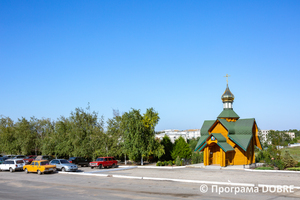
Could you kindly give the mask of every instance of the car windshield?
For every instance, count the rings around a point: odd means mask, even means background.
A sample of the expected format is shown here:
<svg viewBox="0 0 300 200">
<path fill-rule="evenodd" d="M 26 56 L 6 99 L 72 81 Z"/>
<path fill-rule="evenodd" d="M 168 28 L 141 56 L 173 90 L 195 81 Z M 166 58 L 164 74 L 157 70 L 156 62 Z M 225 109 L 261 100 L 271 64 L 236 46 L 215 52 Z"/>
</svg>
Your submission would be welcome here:
<svg viewBox="0 0 300 200">
<path fill-rule="evenodd" d="M 66 160 L 61 160 L 59 161 L 63 164 L 67 164 L 70 163 Z"/>
<path fill-rule="evenodd" d="M 75 157 L 70 157 L 69 160 L 75 160 L 77 158 Z"/>
<path fill-rule="evenodd" d="M 96 161 L 103 161 L 103 158 L 97 158 Z"/>
<path fill-rule="evenodd" d="M 24 163 L 24 161 L 22 160 L 17 160 L 16 162 L 17 164 Z"/>
<path fill-rule="evenodd" d="M 49 162 L 48 161 L 44 161 L 39 164 L 41 165 L 49 165 Z"/>
</svg>

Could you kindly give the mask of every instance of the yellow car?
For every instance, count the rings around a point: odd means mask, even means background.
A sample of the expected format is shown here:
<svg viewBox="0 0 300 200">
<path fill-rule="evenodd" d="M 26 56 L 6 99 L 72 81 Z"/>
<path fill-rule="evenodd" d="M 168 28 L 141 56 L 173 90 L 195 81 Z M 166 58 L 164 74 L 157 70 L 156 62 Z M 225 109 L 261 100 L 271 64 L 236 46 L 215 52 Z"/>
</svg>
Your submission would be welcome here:
<svg viewBox="0 0 300 200">
<path fill-rule="evenodd" d="M 45 160 L 41 160 L 37 161 L 32 161 L 32 163 L 28 165 L 23 166 L 23 171 L 24 169 L 25 173 L 33 172 L 37 172 L 40 176 L 43 173 L 52 173 L 56 171 L 56 167 L 55 165 L 51 165 L 50 166 L 49 161 Z"/>
</svg>

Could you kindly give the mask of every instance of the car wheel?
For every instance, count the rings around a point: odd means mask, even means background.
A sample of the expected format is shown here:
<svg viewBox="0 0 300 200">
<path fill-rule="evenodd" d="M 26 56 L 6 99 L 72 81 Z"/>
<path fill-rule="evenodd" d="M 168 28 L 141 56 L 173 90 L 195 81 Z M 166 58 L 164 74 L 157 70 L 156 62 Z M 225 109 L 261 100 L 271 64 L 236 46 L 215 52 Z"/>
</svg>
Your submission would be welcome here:
<svg viewBox="0 0 300 200">
<path fill-rule="evenodd" d="M 12 174 L 13 170 L 11 167 L 9 170 Z"/>
<path fill-rule="evenodd" d="M 28 173 L 28 171 L 26 167 L 25 172 L 27 175 Z"/>
<path fill-rule="evenodd" d="M 61 171 L 66 172 L 66 169 L 64 168 L 61 169 L 63 170 Z"/>
<path fill-rule="evenodd" d="M 37 171 L 38 175 L 41 175 L 42 174 L 40 170 Z"/>
<path fill-rule="evenodd" d="M 100 169 L 104 168 L 103 167 L 101 164 L 97 167 Z"/>
<path fill-rule="evenodd" d="M 117 166 L 114 164 L 113 163 L 112 168 L 115 168 Z"/>
<path fill-rule="evenodd" d="M 94 167 L 91 167 L 92 170 Z"/>
</svg>

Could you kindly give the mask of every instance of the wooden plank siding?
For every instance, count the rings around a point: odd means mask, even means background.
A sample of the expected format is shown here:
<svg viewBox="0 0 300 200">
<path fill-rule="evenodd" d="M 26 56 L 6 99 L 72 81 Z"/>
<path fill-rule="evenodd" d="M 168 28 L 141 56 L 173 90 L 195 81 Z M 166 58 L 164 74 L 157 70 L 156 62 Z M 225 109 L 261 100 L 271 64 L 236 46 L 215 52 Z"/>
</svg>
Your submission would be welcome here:
<svg viewBox="0 0 300 200">
<path fill-rule="evenodd" d="M 208 139 L 206 147 L 203 149 L 204 153 L 204 164 L 205 166 L 213 164 L 218 164 L 223 167 L 227 166 L 228 165 L 246 165 L 251 164 L 255 162 L 254 145 L 259 144 L 260 144 L 259 140 L 257 143 L 257 134 L 258 130 L 256 124 L 257 123 L 254 123 L 253 128 L 253 136 L 248 146 L 247 151 L 244 150 L 238 145 L 230 139 L 228 137 L 228 130 L 217 120 L 209 130 L 209 134 L 215 133 L 219 133 L 223 135 L 226 139 L 226 141 L 229 145 L 233 147 L 235 151 L 232 151 L 224 152 L 224 150 L 217 145 L 217 140 L 212 141 L 211 138 Z"/>
</svg>

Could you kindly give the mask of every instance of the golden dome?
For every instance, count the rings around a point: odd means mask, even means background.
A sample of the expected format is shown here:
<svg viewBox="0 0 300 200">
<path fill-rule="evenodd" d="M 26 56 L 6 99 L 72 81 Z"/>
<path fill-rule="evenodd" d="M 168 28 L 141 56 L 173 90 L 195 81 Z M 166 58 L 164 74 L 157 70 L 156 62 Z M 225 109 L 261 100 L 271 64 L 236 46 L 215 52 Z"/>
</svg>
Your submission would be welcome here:
<svg viewBox="0 0 300 200">
<path fill-rule="evenodd" d="M 224 102 L 233 102 L 234 100 L 234 96 L 231 92 L 228 86 L 228 83 L 226 89 L 221 98 L 224 104 Z"/>
</svg>

